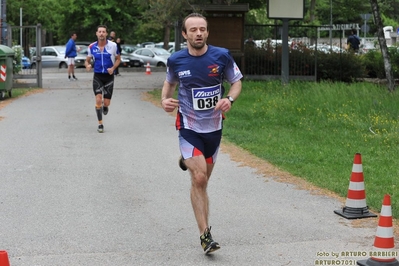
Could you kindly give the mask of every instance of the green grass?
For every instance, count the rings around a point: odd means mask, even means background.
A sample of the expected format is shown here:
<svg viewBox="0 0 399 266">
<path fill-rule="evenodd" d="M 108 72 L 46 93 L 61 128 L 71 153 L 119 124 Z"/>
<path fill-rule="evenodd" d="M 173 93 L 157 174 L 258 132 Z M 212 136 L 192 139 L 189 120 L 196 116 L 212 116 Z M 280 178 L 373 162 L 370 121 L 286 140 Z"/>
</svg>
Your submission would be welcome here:
<svg viewBox="0 0 399 266">
<path fill-rule="evenodd" d="M 318 186 L 332 191 L 343 197 L 347 196 L 348 189 L 355 153 L 361 153 L 366 192 L 367 205 L 374 211 L 379 211 L 385 194 L 390 194 L 393 213 L 394 217 L 399 218 L 399 194 L 396 189 L 399 178 L 399 97 L 397 92 L 391 93 L 384 87 L 366 83 L 345 84 L 341 83 L 331 83 L 291 82 L 287 85 L 282 85 L 280 81 L 270 82 L 258 82 L 244 81 L 242 92 L 231 110 L 226 114 L 227 118 L 224 123 L 224 138 L 229 141 L 285 171 L 302 178 Z M 159 99 L 160 90 L 150 92 Z"/>
</svg>

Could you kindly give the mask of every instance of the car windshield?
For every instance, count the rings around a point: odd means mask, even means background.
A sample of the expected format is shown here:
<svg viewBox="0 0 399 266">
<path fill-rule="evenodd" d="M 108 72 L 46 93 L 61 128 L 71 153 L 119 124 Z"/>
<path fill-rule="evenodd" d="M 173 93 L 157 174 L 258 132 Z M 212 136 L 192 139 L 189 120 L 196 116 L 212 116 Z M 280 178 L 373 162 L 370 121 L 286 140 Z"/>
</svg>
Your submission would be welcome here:
<svg viewBox="0 0 399 266">
<path fill-rule="evenodd" d="M 55 47 L 56 50 L 61 54 L 65 54 L 66 47 L 61 46 L 59 47 Z"/>
<path fill-rule="evenodd" d="M 169 52 L 164 49 L 153 49 L 153 52 L 157 55 L 169 55 Z"/>
</svg>

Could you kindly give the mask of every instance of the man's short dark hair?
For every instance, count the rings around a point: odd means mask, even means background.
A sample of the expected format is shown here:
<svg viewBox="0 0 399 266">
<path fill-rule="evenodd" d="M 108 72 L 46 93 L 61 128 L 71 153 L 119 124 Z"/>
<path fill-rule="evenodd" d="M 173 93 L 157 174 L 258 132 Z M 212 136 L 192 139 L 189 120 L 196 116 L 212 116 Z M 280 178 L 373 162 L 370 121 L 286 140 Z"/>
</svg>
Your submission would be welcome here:
<svg viewBox="0 0 399 266">
<path fill-rule="evenodd" d="M 187 19 L 193 17 L 197 17 L 201 18 L 205 20 L 207 24 L 207 31 L 208 29 L 208 23 L 206 17 L 199 13 L 192 13 L 188 15 L 184 18 L 184 19 L 182 23 L 182 26 L 181 30 L 186 33 L 187 33 L 187 30 L 185 24 Z"/>
<path fill-rule="evenodd" d="M 107 26 L 105 25 L 101 25 L 97 26 L 97 32 L 99 28 L 105 28 L 107 32 Z"/>
</svg>

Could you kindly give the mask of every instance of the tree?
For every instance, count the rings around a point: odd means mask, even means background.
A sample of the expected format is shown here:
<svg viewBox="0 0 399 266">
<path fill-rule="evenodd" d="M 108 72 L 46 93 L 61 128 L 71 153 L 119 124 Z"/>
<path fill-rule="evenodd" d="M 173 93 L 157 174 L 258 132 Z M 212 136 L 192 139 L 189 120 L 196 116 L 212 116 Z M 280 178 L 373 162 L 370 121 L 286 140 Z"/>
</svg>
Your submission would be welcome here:
<svg viewBox="0 0 399 266">
<path fill-rule="evenodd" d="M 378 5 L 377 0 L 370 0 L 370 2 L 376 25 L 377 25 L 378 33 L 378 39 L 383 57 L 384 61 L 384 66 L 388 83 L 388 90 L 392 92 L 393 90 L 394 92 L 394 81 L 393 76 L 390 59 L 384 34 L 383 30 L 383 26 Z"/>
</svg>

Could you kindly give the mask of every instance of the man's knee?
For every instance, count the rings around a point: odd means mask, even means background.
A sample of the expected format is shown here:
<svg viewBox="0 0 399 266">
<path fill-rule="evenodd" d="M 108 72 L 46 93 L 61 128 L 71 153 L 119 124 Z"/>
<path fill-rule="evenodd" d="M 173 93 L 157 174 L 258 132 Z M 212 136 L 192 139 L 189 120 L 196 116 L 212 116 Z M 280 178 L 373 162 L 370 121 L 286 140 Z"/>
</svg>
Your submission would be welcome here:
<svg viewBox="0 0 399 266">
<path fill-rule="evenodd" d="M 202 188 L 206 188 L 208 181 L 208 179 L 206 173 L 198 172 L 192 174 L 192 185 L 195 187 Z"/>
</svg>

